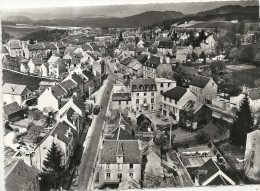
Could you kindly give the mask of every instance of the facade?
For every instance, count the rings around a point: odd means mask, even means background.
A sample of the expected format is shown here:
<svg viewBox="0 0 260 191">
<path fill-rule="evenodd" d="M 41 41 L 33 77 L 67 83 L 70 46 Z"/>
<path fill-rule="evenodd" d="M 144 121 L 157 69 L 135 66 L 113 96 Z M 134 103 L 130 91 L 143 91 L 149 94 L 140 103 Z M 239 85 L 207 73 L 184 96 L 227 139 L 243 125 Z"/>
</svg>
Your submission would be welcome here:
<svg viewBox="0 0 260 191">
<path fill-rule="evenodd" d="M 25 117 L 26 112 L 25 111 L 25 110 L 20 107 L 17 102 L 14 102 L 3 106 L 3 109 L 4 113 L 3 111 L 4 120 L 10 121 L 12 122 L 17 121 Z"/>
<path fill-rule="evenodd" d="M 160 64 L 164 62 L 166 63 L 165 59 L 161 58 L 163 57 L 150 56 L 150 58 L 148 55 L 148 59 L 143 65 L 143 78 L 156 78 L 157 76 L 157 68 Z"/>
<path fill-rule="evenodd" d="M 179 120 L 179 113 L 182 108 L 186 103 L 189 100 L 196 101 L 197 99 L 197 98 L 187 87 L 187 89 L 180 87 L 176 86 L 176 87 L 165 92 L 163 94 L 162 105 L 163 103 L 162 111 L 162 115 L 168 118 L 171 116 L 173 119 L 174 120 L 178 122 Z"/>
<path fill-rule="evenodd" d="M 41 65 L 44 64 L 44 61 L 38 58 L 31 58 L 29 62 L 28 61 L 28 66 L 30 69 L 30 73 L 34 73 L 41 74 Z"/>
<path fill-rule="evenodd" d="M 157 51 L 163 54 L 163 55 L 172 54 L 173 45 L 173 41 L 160 41 L 158 46 Z"/>
<path fill-rule="evenodd" d="M 66 66 L 64 60 L 57 56 L 53 55 L 52 55 L 48 61 L 49 67 L 49 76 L 52 76 L 58 78 L 62 76 L 62 74 L 66 72 L 67 71 Z"/>
<path fill-rule="evenodd" d="M 23 49 L 22 44 L 20 40 L 16 40 L 12 39 L 8 41 L 7 44 L 7 48 L 9 52 L 9 55 L 12 57 L 23 57 L 24 52 Z"/>
<path fill-rule="evenodd" d="M 113 93 L 112 95 L 112 99 L 110 109 L 122 109 L 122 110 L 126 109 L 130 110 L 131 108 L 131 93 Z"/>
<path fill-rule="evenodd" d="M 190 83 L 189 87 L 191 91 L 192 92 L 197 96 L 198 100 L 199 101 L 203 103 L 208 103 L 212 101 L 212 99 L 216 98 L 218 88 L 217 84 L 213 81 L 213 79 L 203 76 L 198 75 L 197 77 L 196 75 Z"/>
<path fill-rule="evenodd" d="M 260 183 L 260 130 L 258 129 L 248 134 L 247 133 L 247 138 L 245 156 L 245 175 L 248 180 L 249 183 Z"/>
<path fill-rule="evenodd" d="M 141 166 L 142 160 L 141 143 L 137 140 L 104 140 L 102 146 L 100 154 L 99 181 L 101 184 L 105 182 L 121 182 L 125 180 L 132 179 L 138 182 L 141 180 Z"/>
<path fill-rule="evenodd" d="M 29 99 L 32 94 L 32 91 L 25 85 L 13 84 L 9 83 L 5 83 L 3 87 L 3 101 L 5 104 L 9 104 L 15 102 L 17 102 L 19 106 L 20 105 L 26 100 Z"/>
<path fill-rule="evenodd" d="M 156 101 L 157 91 L 156 86 L 155 79 L 151 78 L 143 79 L 138 78 L 140 79 L 134 79 L 132 83 L 131 90 L 132 88 L 132 107 L 133 111 L 152 111 L 156 110 Z"/>
<path fill-rule="evenodd" d="M 176 87 L 176 81 L 171 80 L 164 78 L 155 78 L 156 85 L 157 91 L 157 109 L 161 109 L 162 107 L 162 96 L 163 98 L 162 94 L 167 91 L 175 87 Z"/>
</svg>

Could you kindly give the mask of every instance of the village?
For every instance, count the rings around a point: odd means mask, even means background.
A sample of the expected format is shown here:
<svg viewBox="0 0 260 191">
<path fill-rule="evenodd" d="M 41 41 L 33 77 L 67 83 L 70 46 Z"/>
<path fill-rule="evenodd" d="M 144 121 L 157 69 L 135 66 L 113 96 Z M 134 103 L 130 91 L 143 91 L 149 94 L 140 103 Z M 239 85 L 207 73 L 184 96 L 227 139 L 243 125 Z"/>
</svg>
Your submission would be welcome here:
<svg viewBox="0 0 260 191">
<path fill-rule="evenodd" d="M 260 32 L 235 20 L 229 23 L 234 27 L 229 30 L 220 28 L 191 28 L 195 21 L 191 21 L 180 24 L 174 22 L 168 30 L 159 25 L 151 29 L 137 28 L 101 28 L 81 27 L 69 30 L 68 35 L 57 42 L 38 42 L 36 38 L 26 41 L 11 39 L 3 44 L 1 52 L 3 71 L 3 113 L 5 132 L 4 140 L 5 148 L 5 178 L 7 190 L 47 190 L 61 188 L 65 190 L 92 190 L 156 188 L 202 186 L 237 185 L 260 183 L 260 129 L 259 125 L 260 107 L 260 83 L 259 78 L 260 50 Z M 246 128 L 242 131 L 238 126 Z"/>
</svg>

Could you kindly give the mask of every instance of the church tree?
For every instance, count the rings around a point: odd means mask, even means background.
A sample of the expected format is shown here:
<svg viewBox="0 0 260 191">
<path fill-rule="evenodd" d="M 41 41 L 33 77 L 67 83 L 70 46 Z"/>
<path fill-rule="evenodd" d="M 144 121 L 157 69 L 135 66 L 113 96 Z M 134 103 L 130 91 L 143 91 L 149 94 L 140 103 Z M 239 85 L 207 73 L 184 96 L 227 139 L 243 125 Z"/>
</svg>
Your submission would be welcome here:
<svg viewBox="0 0 260 191">
<path fill-rule="evenodd" d="M 43 166 L 42 179 L 41 183 L 46 186 L 48 185 L 48 186 L 52 188 L 57 189 L 59 185 L 66 176 L 67 174 L 66 168 L 63 162 L 63 156 L 62 152 L 57 145 L 53 142 L 50 149 L 48 151 L 46 159 L 43 162 Z"/>
<path fill-rule="evenodd" d="M 239 108 L 236 112 L 236 116 L 231 127 L 230 132 L 230 138 L 233 144 L 235 144 L 241 146 L 245 146 L 246 143 L 247 133 L 249 133 L 254 130 L 254 118 L 251 109 L 248 95 L 246 94 L 244 98 L 242 100 Z"/>
</svg>

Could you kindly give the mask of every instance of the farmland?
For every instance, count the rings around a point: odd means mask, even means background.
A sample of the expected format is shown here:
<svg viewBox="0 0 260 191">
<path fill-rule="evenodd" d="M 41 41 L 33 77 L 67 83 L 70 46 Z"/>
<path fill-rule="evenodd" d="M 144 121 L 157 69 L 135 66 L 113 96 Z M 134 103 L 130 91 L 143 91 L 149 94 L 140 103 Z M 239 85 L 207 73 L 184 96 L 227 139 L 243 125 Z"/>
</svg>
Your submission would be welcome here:
<svg viewBox="0 0 260 191">
<path fill-rule="evenodd" d="M 7 33 L 13 37 L 11 38 L 19 39 L 24 36 L 30 33 L 40 30 L 41 29 L 36 27 L 30 28 L 23 28 L 8 26 L 3 26 L 3 30 Z"/>
</svg>

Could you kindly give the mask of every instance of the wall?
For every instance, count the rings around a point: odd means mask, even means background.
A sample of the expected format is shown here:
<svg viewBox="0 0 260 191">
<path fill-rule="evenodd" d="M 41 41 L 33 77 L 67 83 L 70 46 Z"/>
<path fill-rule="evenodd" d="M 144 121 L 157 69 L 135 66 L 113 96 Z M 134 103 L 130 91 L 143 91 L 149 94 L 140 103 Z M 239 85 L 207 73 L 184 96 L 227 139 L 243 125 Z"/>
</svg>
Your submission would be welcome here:
<svg viewBox="0 0 260 191">
<path fill-rule="evenodd" d="M 39 96 L 38 101 L 38 109 L 41 111 L 43 111 L 44 108 L 48 107 L 52 109 L 54 111 L 58 111 L 59 109 L 59 101 L 52 95 L 50 87 L 49 89 L 47 89 Z"/>
</svg>

